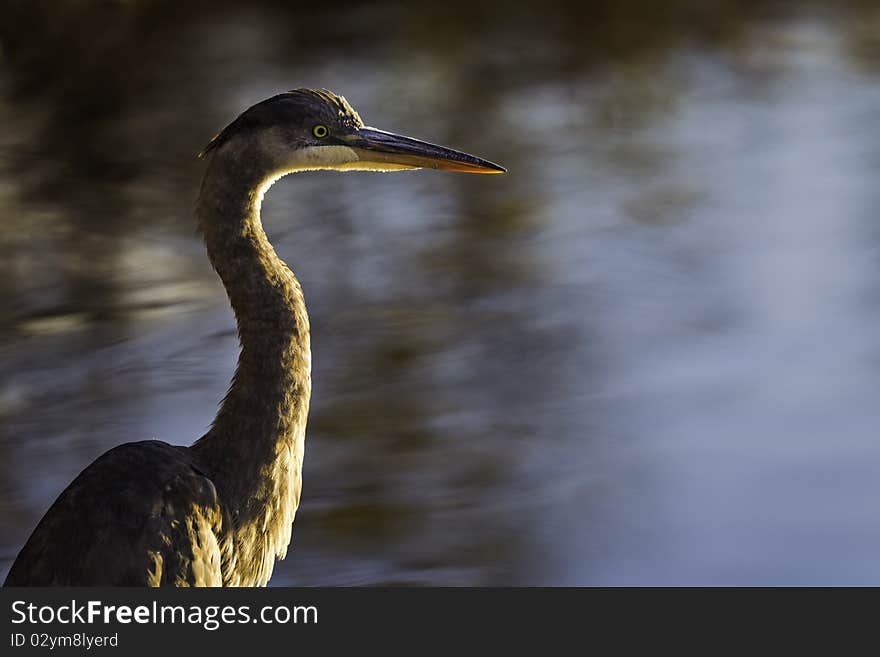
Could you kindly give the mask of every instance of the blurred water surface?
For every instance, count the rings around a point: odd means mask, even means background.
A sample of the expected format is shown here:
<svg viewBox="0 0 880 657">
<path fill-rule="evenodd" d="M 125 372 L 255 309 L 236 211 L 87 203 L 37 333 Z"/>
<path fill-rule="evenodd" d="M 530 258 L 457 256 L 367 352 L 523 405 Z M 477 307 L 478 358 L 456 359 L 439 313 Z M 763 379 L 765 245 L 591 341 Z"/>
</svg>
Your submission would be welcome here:
<svg viewBox="0 0 880 657">
<path fill-rule="evenodd" d="M 509 166 L 505 178 L 421 172 L 390 175 L 308 173 L 283 180 L 267 196 L 263 214 L 271 239 L 302 280 L 313 324 L 314 382 L 303 497 L 290 554 L 277 568 L 272 584 L 880 584 L 880 233 L 876 221 L 880 198 L 880 10 L 868 2 L 816 3 L 673 0 L 520 5 L 448 2 L 435 9 L 394 3 L 297 7 L 281 2 L 232 3 L 120 2 L 35 3 L 9 1 L 0 19 L 0 569 L 3 573 L 54 496 L 90 461 L 117 443 L 154 437 L 185 445 L 204 432 L 225 390 L 238 353 L 233 319 L 195 231 L 192 210 L 202 166 L 193 155 L 227 122 L 252 102 L 294 86 L 324 86 L 345 94 L 369 124 L 461 148 Z"/>
</svg>

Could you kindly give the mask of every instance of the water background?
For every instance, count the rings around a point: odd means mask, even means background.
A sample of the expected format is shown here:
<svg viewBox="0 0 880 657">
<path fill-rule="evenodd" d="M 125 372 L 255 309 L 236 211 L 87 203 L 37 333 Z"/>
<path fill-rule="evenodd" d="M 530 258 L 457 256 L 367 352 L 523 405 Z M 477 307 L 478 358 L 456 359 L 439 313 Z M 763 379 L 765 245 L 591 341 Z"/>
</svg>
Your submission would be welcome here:
<svg viewBox="0 0 880 657">
<path fill-rule="evenodd" d="M 467 176 L 427 171 L 385 175 L 306 173 L 280 181 L 267 196 L 262 212 L 270 238 L 303 282 L 312 323 L 314 385 L 302 498 L 290 554 L 275 570 L 274 585 L 880 584 L 880 8 L 871 2 L 801 3 L 690 0 L 493 4 L 452 1 L 434 5 L 347 2 L 301 8 L 290 3 L 7 2 L 0 18 L 0 577 L 52 500 L 83 467 L 116 443 L 153 438 L 186 445 L 205 431 L 228 384 L 238 351 L 233 318 L 195 230 L 192 209 L 203 166 L 193 155 L 246 106 L 289 87 L 322 85 L 345 95 L 370 125 L 466 150 L 508 166 L 508 176 Z"/>
</svg>

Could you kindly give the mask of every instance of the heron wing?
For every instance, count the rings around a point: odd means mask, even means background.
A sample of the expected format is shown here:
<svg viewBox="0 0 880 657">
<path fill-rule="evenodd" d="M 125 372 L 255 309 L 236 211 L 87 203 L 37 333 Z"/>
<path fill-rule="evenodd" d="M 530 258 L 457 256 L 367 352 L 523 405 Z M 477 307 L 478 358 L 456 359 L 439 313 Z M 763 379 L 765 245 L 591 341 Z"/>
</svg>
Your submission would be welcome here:
<svg viewBox="0 0 880 657">
<path fill-rule="evenodd" d="M 156 441 L 123 444 L 105 453 L 83 471 L 61 494 L 39 523 L 15 561 L 6 579 L 6 586 L 222 586 L 222 542 L 224 519 L 214 484 L 200 469 L 188 449 Z"/>
</svg>

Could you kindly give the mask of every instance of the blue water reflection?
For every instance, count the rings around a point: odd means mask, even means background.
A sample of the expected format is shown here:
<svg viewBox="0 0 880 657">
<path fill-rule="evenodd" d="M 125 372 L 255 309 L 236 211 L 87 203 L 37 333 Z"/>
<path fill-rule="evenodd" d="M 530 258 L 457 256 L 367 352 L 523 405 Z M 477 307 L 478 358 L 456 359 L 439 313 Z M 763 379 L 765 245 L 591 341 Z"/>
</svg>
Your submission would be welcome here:
<svg viewBox="0 0 880 657">
<path fill-rule="evenodd" d="M 194 11 L 167 21 L 159 8 L 115 8 L 122 34 L 90 41 L 89 7 L 68 10 L 83 22 L 69 79 L 46 72 L 39 56 L 7 34 L 8 67 L 0 72 L 0 120 L 18 128 L 0 136 L 0 290 L 4 294 L 0 380 L 0 552 L 3 571 L 52 499 L 85 464 L 118 442 L 154 437 L 184 445 L 203 433 L 225 389 L 238 353 L 233 321 L 195 232 L 190 212 L 201 169 L 191 155 L 239 108 L 283 88 L 305 83 L 344 92 L 369 123 L 480 153 L 511 168 L 509 176 L 303 174 L 276 185 L 263 206 L 270 237 L 301 278 L 313 320 L 314 384 L 303 497 L 290 555 L 277 569 L 273 584 L 879 584 L 880 390 L 880 233 L 876 226 L 880 156 L 880 47 L 869 29 L 880 15 L 865 4 L 831 13 L 756 10 L 652 25 L 652 11 L 632 2 L 584 35 L 553 19 L 535 22 L 527 11 L 473 17 L 488 30 L 476 45 L 464 27 L 391 4 L 334 13 L 333 30 L 297 30 L 297 18 L 266 2 L 249 9 L 228 7 L 205 20 Z M 378 48 L 372 39 L 391 22 L 408 27 Z"/>
</svg>

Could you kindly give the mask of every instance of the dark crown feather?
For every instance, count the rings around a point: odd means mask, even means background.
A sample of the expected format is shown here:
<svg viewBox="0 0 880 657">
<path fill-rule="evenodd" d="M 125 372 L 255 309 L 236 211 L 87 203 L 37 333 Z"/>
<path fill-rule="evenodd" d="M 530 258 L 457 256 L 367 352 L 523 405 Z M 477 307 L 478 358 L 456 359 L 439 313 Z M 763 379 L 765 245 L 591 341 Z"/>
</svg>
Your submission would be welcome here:
<svg viewBox="0 0 880 657">
<path fill-rule="evenodd" d="M 228 141 L 233 135 L 249 130 L 276 125 L 285 122 L 303 121 L 307 117 L 315 117 L 342 127 L 356 129 L 364 125 L 361 119 L 345 98 L 326 89 L 299 88 L 271 97 L 256 104 L 247 109 L 213 138 L 198 156 L 202 158 Z"/>
</svg>

